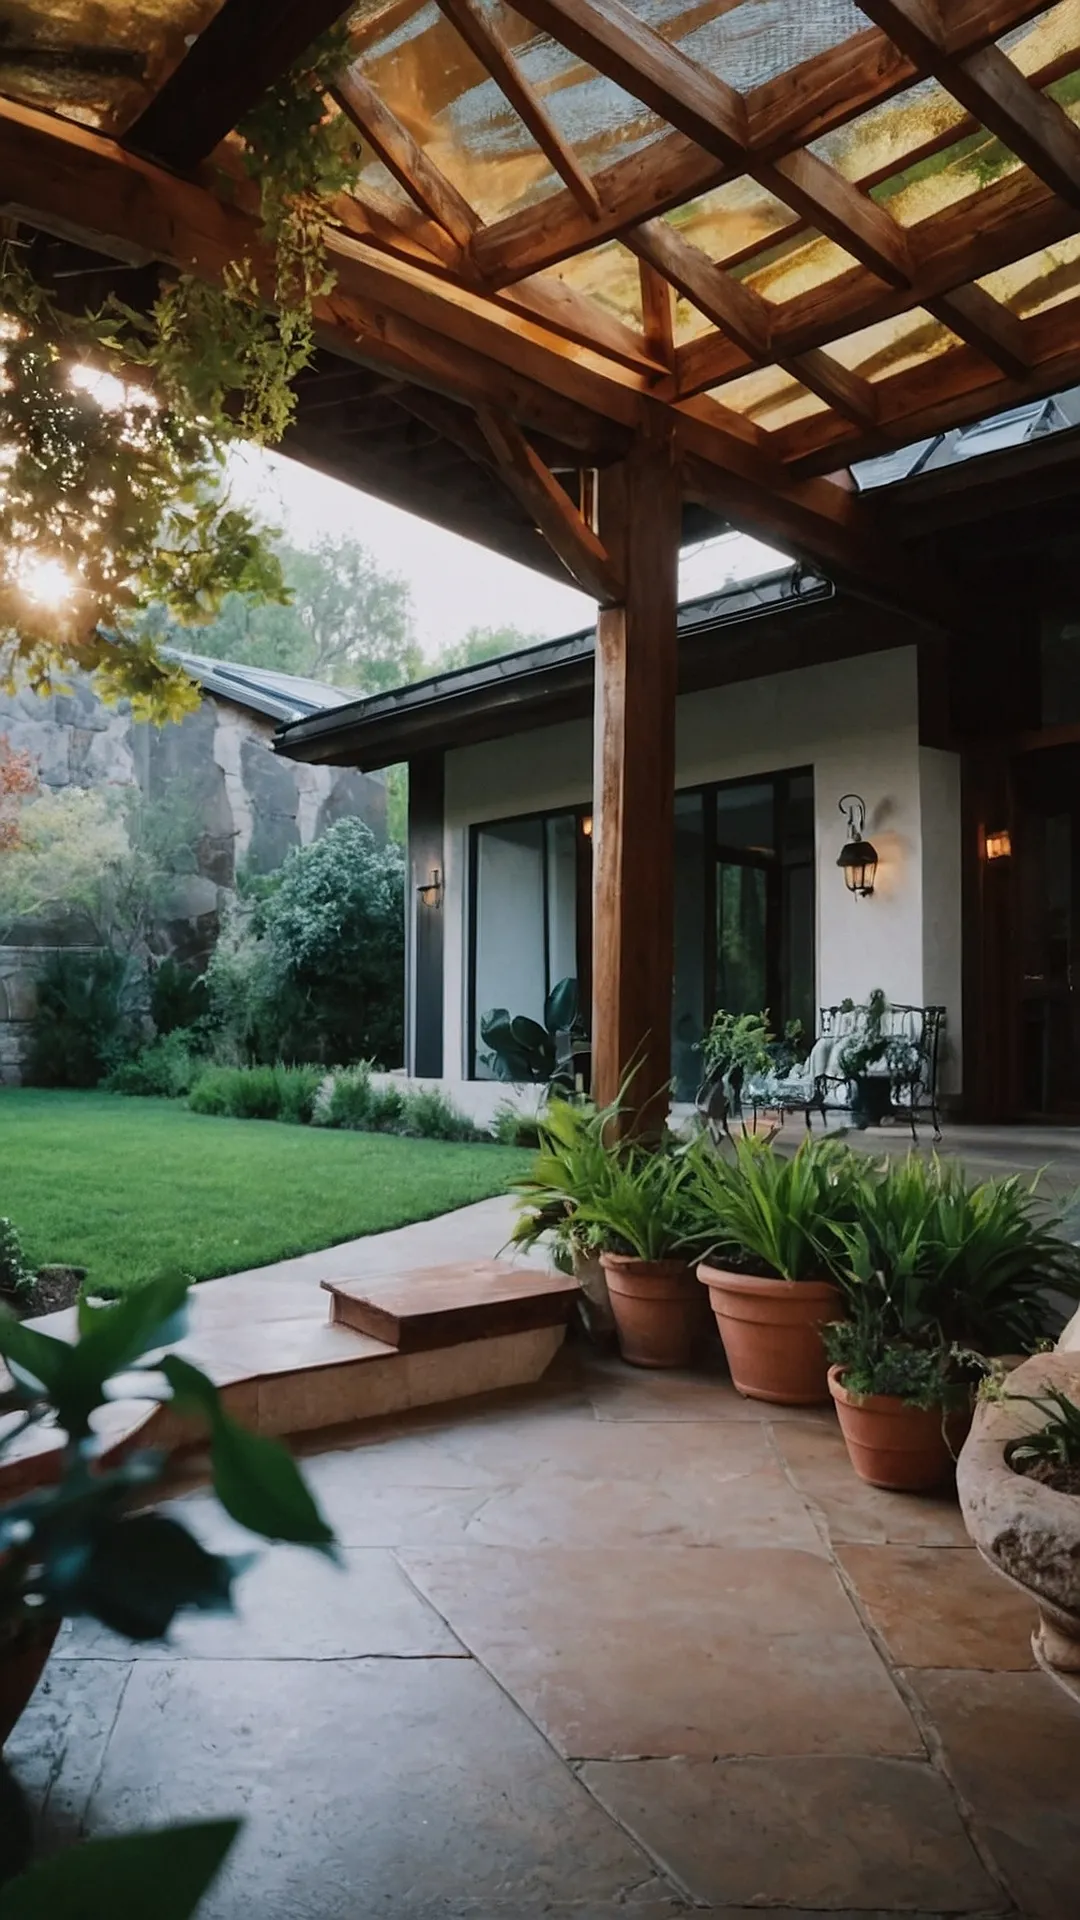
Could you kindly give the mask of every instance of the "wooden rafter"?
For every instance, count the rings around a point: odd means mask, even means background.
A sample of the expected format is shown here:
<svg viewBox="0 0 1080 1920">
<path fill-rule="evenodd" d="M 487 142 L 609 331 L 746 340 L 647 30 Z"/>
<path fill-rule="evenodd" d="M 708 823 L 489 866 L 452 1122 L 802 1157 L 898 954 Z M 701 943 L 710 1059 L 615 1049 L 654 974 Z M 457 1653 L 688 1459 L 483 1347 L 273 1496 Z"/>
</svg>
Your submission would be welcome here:
<svg viewBox="0 0 1080 1920">
<path fill-rule="evenodd" d="M 550 471 L 517 425 L 510 419 L 489 409 L 478 411 L 479 426 L 492 451 L 504 482 L 530 514 L 540 532 L 580 586 L 602 604 L 615 604 L 623 597 L 624 585 L 608 551 L 556 477 Z"/>
<path fill-rule="evenodd" d="M 538 93 L 525 76 L 513 52 L 500 21 L 501 7 L 482 9 L 475 0 L 438 0 L 438 5 L 494 80 L 565 184 L 570 194 L 589 220 L 597 218 L 602 210 L 599 196 L 591 180 L 578 161 L 572 147 L 561 136 Z"/>
<path fill-rule="evenodd" d="M 226 0 L 193 43 L 177 68 L 127 132 L 124 142 L 131 150 L 156 159 L 183 172 L 206 159 L 275 80 L 346 10 L 341 0 Z"/>
<path fill-rule="evenodd" d="M 354 66 L 341 75 L 332 90 L 333 97 L 399 183 L 421 209 L 437 222 L 461 248 L 467 248 L 481 222 L 474 210 L 359 71 Z"/>
<path fill-rule="evenodd" d="M 668 280 L 644 258 L 639 257 L 639 281 L 645 343 L 649 352 L 667 370 L 673 370 L 675 356 L 672 287 Z"/>
<path fill-rule="evenodd" d="M 1029 356 L 1024 341 L 1022 323 L 1004 306 L 974 282 L 927 302 L 928 310 L 968 344 L 974 347 L 1003 372 L 1013 378 L 1022 378 L 1029 369 Z"/>
</svg>

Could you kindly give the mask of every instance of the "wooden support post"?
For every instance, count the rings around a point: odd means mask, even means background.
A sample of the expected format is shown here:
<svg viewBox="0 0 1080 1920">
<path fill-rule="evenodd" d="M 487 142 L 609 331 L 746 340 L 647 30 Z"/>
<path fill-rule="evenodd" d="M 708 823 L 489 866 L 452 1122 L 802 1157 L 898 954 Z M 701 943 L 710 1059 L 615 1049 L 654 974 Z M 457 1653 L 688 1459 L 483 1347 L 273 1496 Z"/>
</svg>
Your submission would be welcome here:
<svg viewBox="0 0 1080 1920">
<path fill-rule="evenodd" d="M 625 582 L 625 600 L 600 612 L 597 625 L 594 777 L 593 1092 L 600 1105 L 614 1101 L 630 1067 L 637 1067 L 628 1096 L 641 1131 L 658 1130 L 668 1109 L 673 965 L 673 872 L 677 583 L 681 509 L 681 479 L 670 434 L 649 421 L 622 462 L 599 475 L 599 532 Z"/>
</svg>

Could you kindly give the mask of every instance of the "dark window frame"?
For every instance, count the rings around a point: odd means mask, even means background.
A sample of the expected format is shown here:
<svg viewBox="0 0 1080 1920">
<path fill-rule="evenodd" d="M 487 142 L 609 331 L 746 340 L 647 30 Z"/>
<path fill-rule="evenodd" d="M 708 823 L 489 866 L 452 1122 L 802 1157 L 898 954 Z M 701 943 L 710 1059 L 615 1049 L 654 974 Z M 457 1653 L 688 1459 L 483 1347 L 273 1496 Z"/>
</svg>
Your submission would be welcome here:
<svg viewBox="0 0 1080 1920">
<path fill-rule="evenodd" d="M 777 1026 L 791 1015 L 784 1002 L 791 985 L 785 978 L 785 946 L 782 849 L 794 781 L 807 778 L 814 785 L 813 764 L 802 764 L 678 787 L 677 796 L 700 796 L 702 805 L 703 976 L 706 1004 L 702 1007 L 704 1032 L 716 1011 L 717 947 L 717 870 L 720 857 L 765 869 L 776 892 L 776 934 L 768 957 L 770 1008 Z M 592 803 L 578 803 L 489 818 L 469 824 L 466 992 L 467 996 L 467 1078 L 474 1079 L 477 1073 L 478 1012 L 476 1001 L 479 860 L 478 837 L 486 831 L 535 823 L 540 826 L 544 933 L 544 975 L 550 991 L 549 864 L 547 822 L 558 817 L 574 818 L 579 852 L 577 902 L 577 950 L 579 982 L 591 980 L 592 931 L 590 890 L 584 885 L 584 868 L 591 860 L 591 838 L 584 833 L 583 822 L 593 816 Z M 772 786 L 773 829 L 777 847 L 770 859 L 719 841 L 717 835 L 717 794 L 754 786 Z M 816 896 L 816 832 L 809 861 L 794 863 L 810 867 Z M 813 971 L 817 963 L 817 924 L 811 928 Z M 581 911 L 583 900 L 590 909 L 586 923 Z"/>
</svg>

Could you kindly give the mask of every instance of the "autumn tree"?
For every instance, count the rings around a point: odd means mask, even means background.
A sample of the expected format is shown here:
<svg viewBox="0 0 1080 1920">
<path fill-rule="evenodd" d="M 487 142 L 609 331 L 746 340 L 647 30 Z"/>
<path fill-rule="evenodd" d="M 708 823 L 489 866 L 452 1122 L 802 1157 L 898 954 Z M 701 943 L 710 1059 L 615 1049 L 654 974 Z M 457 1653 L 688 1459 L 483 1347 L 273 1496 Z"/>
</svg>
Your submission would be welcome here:
<svg viewBox="0 0 1080 1920">
<path fill-rule="evenodd" d="M 0 735 L 0 852 L 12 851 L 19 845 L 21 834 L 21 818 L 22 802 L 34 794 L 37 788 L 37 774 L 31 755 L 25 751 L 12 748 L 6 736 Z"/>
</svg>

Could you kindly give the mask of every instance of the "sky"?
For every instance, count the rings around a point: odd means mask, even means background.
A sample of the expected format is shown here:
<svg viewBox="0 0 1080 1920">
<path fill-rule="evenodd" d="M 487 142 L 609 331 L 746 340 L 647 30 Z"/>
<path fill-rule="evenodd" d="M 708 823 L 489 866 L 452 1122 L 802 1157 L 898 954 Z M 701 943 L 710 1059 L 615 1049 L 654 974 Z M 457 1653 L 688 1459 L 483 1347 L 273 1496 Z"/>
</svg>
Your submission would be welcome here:
<svg viewBox="0 0 1080 1920">
<path fill-rule="evenodd" d="M 555 638 L 592 625 L 596 607 L 589 598 L 507 558 L 282 456 L 248 449 L 237 459 L 236 488 L 291 544 L 309 548 L 323 536 L 354 538 L 368 548 L 382 569 L 401 575 L 410 585 L 418 642 L 428 658 L 472 628 L 512 626 L 544 638 Z M 680 598 L 705 593 L 732 579 L 747 579 L 786 563 L 773 550 L 746 536 L 729 535 L 685 551 L 680 572 Z"/>
</svg>

